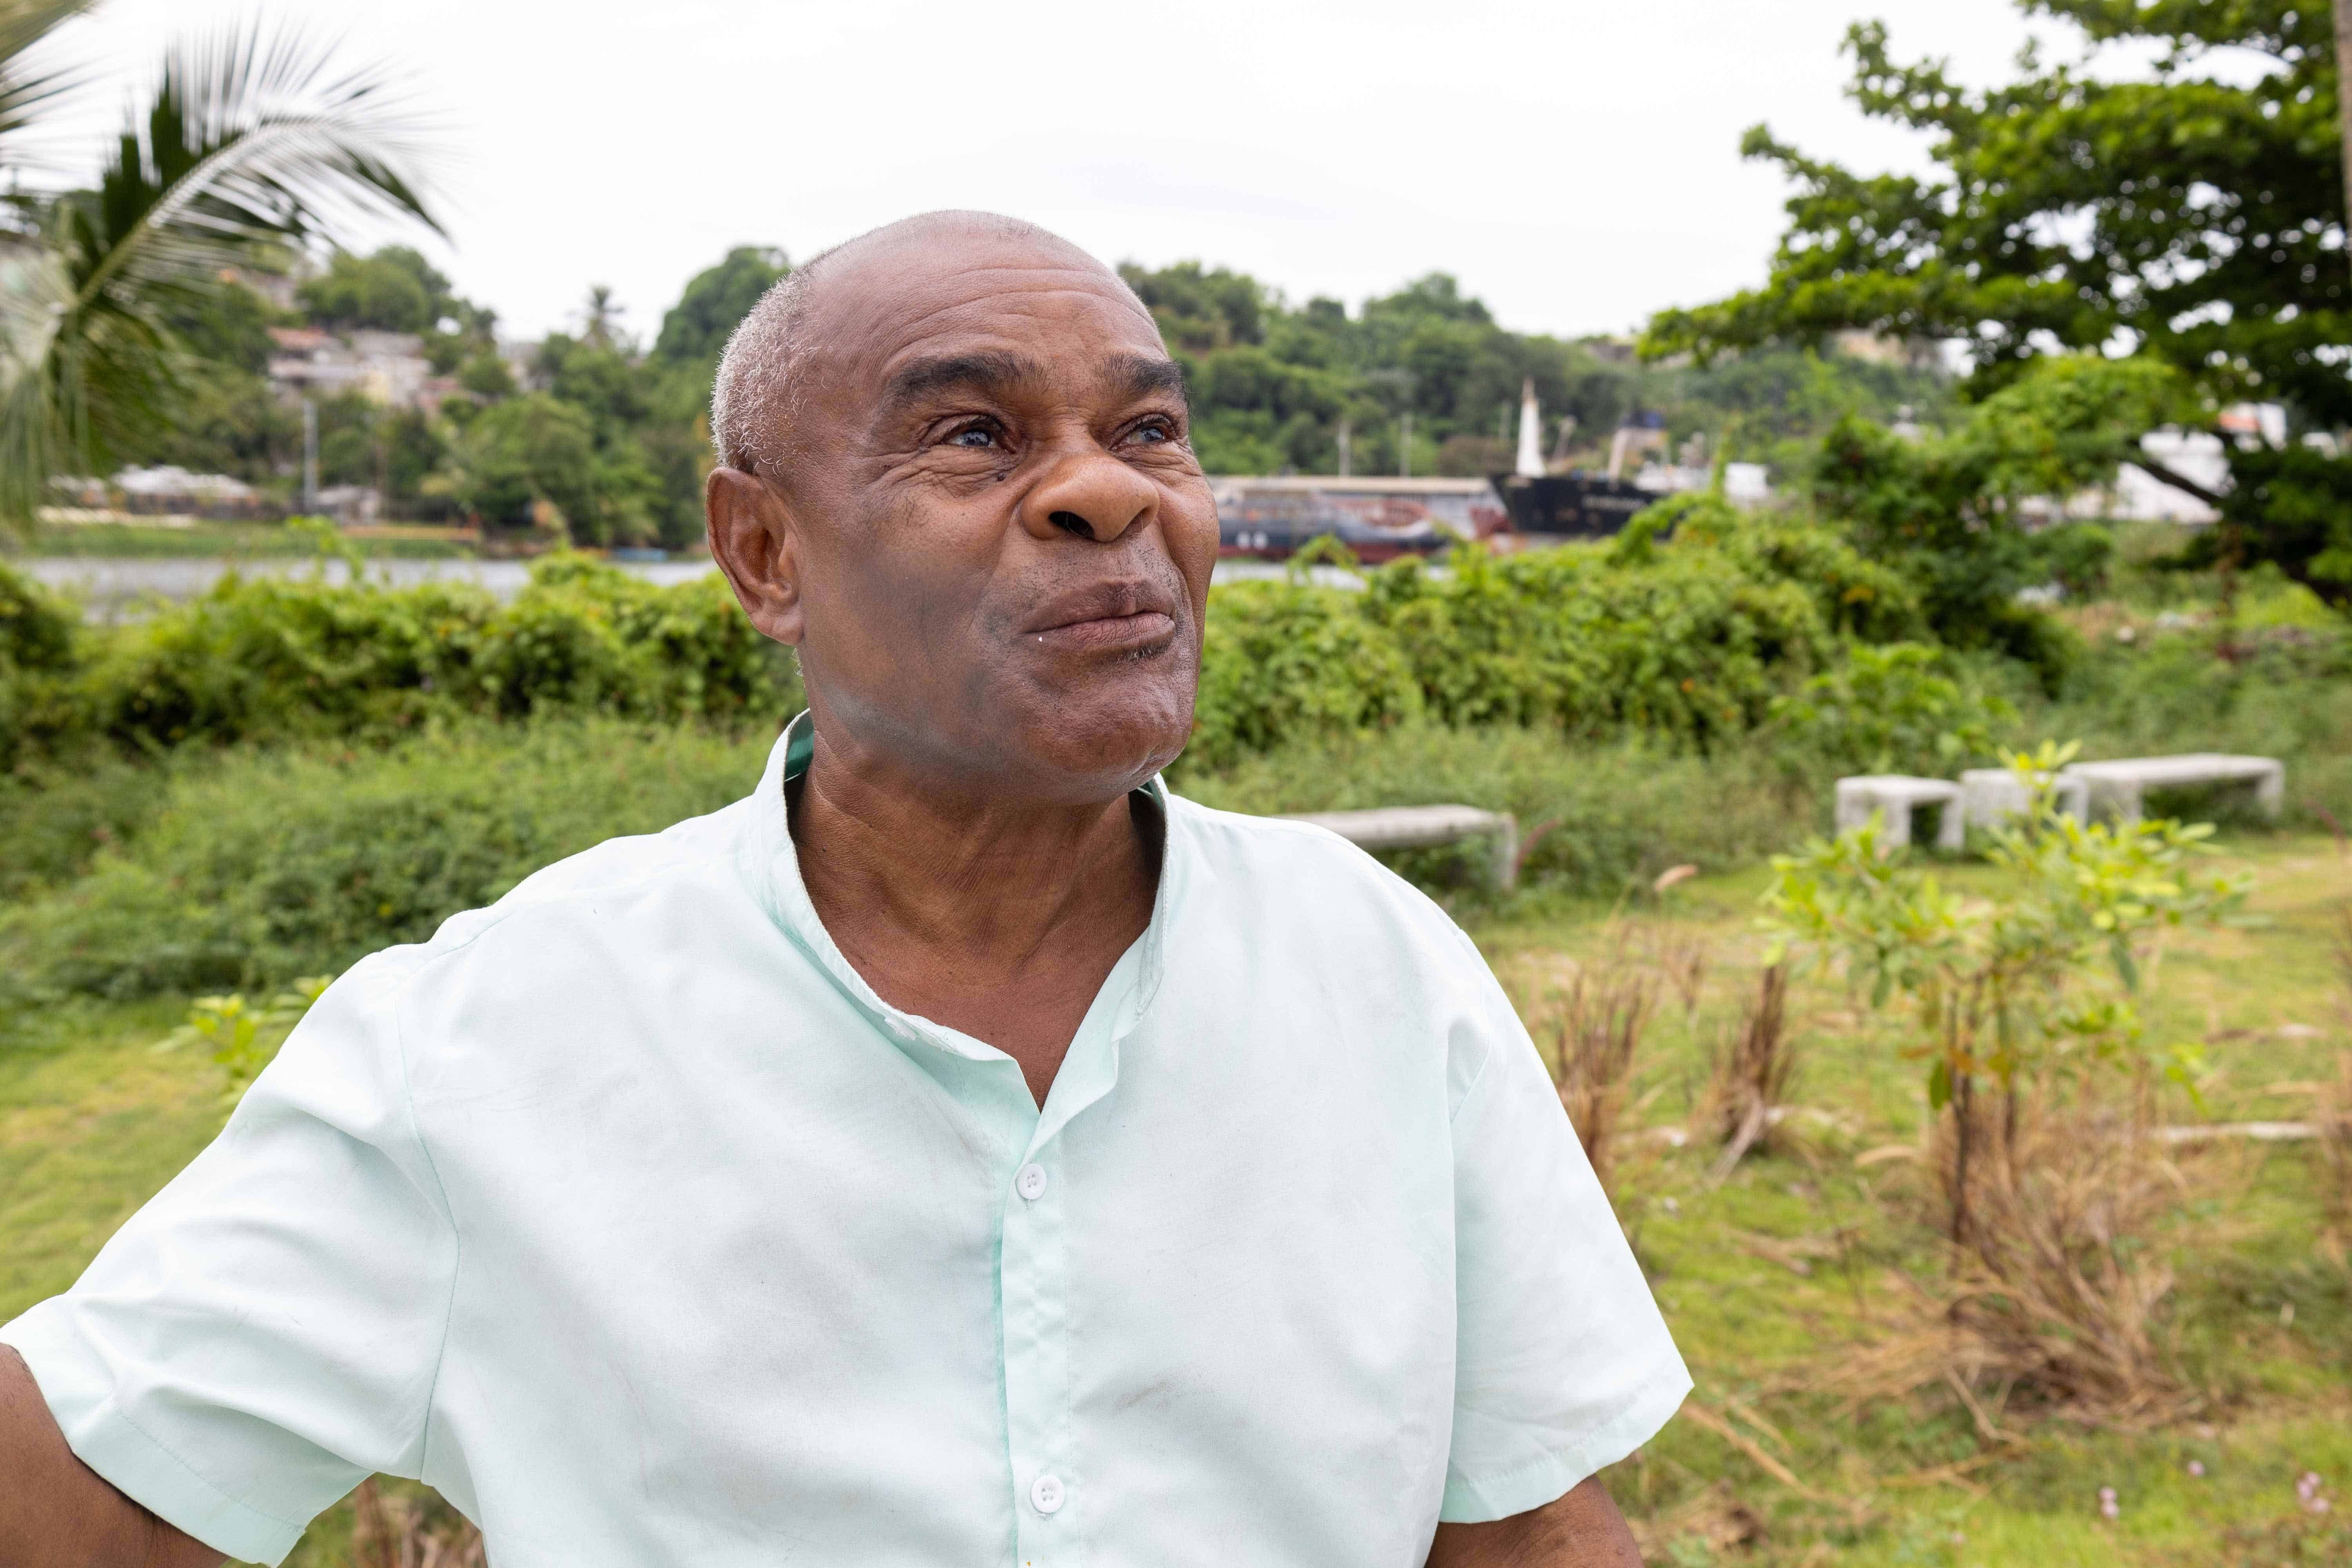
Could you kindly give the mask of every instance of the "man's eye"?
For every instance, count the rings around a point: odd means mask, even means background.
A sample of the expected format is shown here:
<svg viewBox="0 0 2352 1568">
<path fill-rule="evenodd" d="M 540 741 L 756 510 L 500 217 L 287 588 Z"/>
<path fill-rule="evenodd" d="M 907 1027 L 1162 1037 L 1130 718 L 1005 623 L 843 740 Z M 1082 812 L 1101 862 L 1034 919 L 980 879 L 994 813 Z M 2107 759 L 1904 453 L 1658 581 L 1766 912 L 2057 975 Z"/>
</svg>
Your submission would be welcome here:
<svg viewBox="0 0 2352 1568">
<path fill-rule="evenodd" d="M 1155 421 L 1138 426 L 1130 438 L 1157 444 L 1170 441 L 1174 438 L 1173 432 L 1164 423 Z"/>
<path fill-rule="evenodd" d="M 986 428 L 975 426 L 960 431 L 950 437 L 948 444 L 965 447 L 986 447 L 997 445 L 994 434 Z"/>
</svg>

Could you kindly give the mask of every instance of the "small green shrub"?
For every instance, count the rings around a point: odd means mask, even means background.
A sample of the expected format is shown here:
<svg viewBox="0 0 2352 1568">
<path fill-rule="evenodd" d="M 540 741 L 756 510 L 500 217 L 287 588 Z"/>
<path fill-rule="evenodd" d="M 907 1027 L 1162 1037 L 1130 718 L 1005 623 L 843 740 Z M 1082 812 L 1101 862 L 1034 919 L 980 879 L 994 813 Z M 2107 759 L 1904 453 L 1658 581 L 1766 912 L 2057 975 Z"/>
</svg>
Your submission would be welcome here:
<svg viewBox="0 0 2352 1568">
<path fill-rule="evenodd" d="M 434 719 L 597 712 L 631 717 L 767 721 L 798 710 L 801 689 L 790 657 L 753 630 L 719 577 L 661 588 L 584 556 L 553 555 L 535 564 L 530 584 L 509 605 L 470 584 L 430 583 L 398 589 L 362 579 L 341 586 L 321 577 L 226 577 L 206 595 L 87 642 L 20 679 L 0 658 L 0 748 L 70 749 L 83 734 L 96 734 L 135 753 L 197 742 L 333 736 L 388 740 Z M 37 646 L 48 650 L 58 638 L 45 630 Z"/>
<path fill-rule="evenodd" d="M 69 605 L 0 562 L 0 770 L 14 766 L 26 751 L 37 746 L 48 736 L 74 729 L 69 679 L 80 651 L 81 633 Z"/>
<path fill-rule="evenodd" d="M 1226 584 L 1212 591 L 1194 728 L 1186 755 L 1211 768 L 1296 736 L 1381 729 L 1415 716 L 1422 710 L 1422 693 L 1405 656 L 1390 635 L 1360 614 L 1356 594 L 1295 582 L 1262 581 Z"/>
<path fill-rule="evenodd" d="M 0 776 L 0 900 L 18 899 L 43 886 L 59 884 L 79 876 L 100 851 L 133 839 L 168 798 L 175 770 L 170 765 L 128 758 L 109 749 L 87 745 L 67 757 L 27 759 Z"/>
<path fill-rule="evenodd" d="M 426 938 L 448 914 L 492 901 L 533 870 L 615 835 L 655 831 L 740 797 L 755 783 L 770 741 L 758 733 L 739 740 L 686 725 L 648 729 L 606 719 L 509 726 L 440 726 L 383 751 L 349 752 L 321 747 L 241 751 L 173 779 L 168 800 L 142 834 L 121 848 L 101 851 L 84 878 L 0 912 L 0 967 L 37 988 L 117 996 L 251 988 L 309 973 L 339 971 L 371 950 Z"/>
<path fill-rule="evenodd" d="M 1843 772 L 1941 775 L 1993 752 L 1995 730 L 2015 721 L 2016 710 L 2001 698 L 1977 689 L 1941 650 L 1914 642 L 1881 646 L 1855 645 L 1838 667 L 1809 679 L 1797 691 L 1774 702 L 1771 714 L 1776 732 L 1786 741 L 1783 763 L 1809 758 Z"/>
<path fill-rule="evenodd" d="M 152 1048 L 157 1054 L 174 1052 L 193 1045 L 207 1046 L 213 1061 L 222 1068 L 225 1080 L 219 1101 L 224 1114 L 232 1111 L 291 1029 L 317 1001 L 334 978 L 330 975 L 299 977 L 284 991 L 257 1005 L 240 993 L 196 997 L 183 1025 Z"/>
</svg>

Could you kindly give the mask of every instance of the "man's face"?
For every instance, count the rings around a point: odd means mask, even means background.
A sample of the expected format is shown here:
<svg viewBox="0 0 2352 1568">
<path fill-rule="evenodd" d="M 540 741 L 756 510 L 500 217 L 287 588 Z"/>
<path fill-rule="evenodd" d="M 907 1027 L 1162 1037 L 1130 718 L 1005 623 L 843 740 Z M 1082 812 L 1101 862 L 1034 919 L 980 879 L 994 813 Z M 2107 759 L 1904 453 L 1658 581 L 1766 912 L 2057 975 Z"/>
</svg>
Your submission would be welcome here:
<svg viewBox="0 0 2352 1568">
<path fill-rule="evenodd" d="M 1218 543 L 1214 506 L 1192 447 L 1181 384 L 1150 319 L 1112 277 L 1059 247 L 955 233 L 892 242 L 842 258 L 808 304 L 806 374 L 794 405 L 782 474 L 761 473 L 781 500 L 798 611 L 761 628 L 798 646 L 818 717 L 860 750 L 1034 800 L 1109 799 L 1139 783 L 1181 751 L 1192 725 L 1206 593 Z"/>
</svg>

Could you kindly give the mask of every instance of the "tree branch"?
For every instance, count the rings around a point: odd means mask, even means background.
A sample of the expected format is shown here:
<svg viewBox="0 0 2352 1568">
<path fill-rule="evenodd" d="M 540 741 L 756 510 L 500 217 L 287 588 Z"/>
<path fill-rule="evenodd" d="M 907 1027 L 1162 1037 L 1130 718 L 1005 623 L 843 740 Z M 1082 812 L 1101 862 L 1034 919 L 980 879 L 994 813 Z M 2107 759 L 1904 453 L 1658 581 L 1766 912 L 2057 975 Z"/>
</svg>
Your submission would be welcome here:
<svg viewBox="0 0 2352 1568">
<path fill-rule="evenodd" d="M 2126 458 L 2126 462 L 2140 468 L 2163 484 L 2179 490 L 2219 510 L 2224 501 L 2221 494 L 2179 473 L 2163 462 L 2141 453 Z"/>
</svg>

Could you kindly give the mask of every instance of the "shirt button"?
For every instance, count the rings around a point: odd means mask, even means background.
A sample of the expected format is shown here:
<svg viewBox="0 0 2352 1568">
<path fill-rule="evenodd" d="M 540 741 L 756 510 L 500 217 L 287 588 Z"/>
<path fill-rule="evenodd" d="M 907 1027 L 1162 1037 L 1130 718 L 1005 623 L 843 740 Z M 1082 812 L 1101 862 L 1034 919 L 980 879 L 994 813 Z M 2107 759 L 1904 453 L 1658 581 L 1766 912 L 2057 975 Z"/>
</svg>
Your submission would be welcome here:
<svg viewBox="0 0 2352 1568">
<path fill-rule="evenodd" d="M 1033 1505 L 1041 1515 L 1051 1515 L 1059 1510 L 1066 1500 L 1065 1487 L 1056 1476 L 1045 1474 L 1036 1478 L 1031 1489 L 1030 1496 Z"/>
<path fill-rule="evenodd" d="M 1016 1176 L 1015 1190 L 1024 1200 L 1034 1201 L 1044 1194 L 1048 1184 L 1048 1177 L 1042 1165 L 1033 1163 L 1023 1167 Z"/>
</svg>

